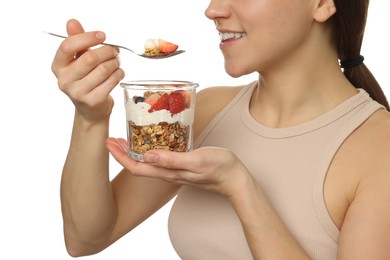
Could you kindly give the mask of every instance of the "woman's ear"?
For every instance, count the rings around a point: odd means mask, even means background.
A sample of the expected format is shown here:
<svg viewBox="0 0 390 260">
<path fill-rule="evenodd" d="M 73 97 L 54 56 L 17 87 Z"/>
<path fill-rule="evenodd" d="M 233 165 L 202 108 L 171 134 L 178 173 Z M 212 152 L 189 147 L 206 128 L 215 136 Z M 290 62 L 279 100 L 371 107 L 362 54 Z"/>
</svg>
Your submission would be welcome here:
<svg viewBox="0 0 390 260">
<path fill-rule="evenodd" d="M 315 7 L 314 14 L 314 19 L 319 22 L 324 22 L 328 20 L 335 12 L 336 14 L 336 8 L 334 2 L 334 0 L 316 0 L 317 3 Z"/>
</svg>

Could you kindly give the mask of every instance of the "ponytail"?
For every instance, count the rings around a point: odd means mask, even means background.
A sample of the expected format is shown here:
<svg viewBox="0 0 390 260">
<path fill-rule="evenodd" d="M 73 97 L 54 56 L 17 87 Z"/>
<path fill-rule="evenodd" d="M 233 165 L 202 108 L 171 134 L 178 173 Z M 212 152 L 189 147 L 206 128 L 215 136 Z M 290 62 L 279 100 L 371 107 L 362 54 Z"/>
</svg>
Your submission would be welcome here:
<svg viewBox="0 0 390 260">
<path fill-rule="evenodd" d="M 339 58 L 342 62 L 355 60 L 360 57 L 363 57 L 360 54 L 368 12 L 369 0 L 335 0 L 336 11 L 334 21 L 336 42 L 338 50 L 338 54 Z M 362 62 L 354 66 L 346 66 L 343 70 L 345 76 L 355 87 L 364 89 L 371 97 L 390 111 L 389 104 L 384 93 L 379 84 L 368 68 Z"/>
</svg>

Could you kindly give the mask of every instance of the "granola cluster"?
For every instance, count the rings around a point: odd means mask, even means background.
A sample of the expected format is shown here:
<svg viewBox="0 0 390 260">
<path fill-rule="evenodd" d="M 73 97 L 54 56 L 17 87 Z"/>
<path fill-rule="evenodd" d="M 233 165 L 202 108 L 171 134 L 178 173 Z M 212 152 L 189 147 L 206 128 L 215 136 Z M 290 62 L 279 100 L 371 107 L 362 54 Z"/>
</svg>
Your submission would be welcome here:
<svg viewBox="0 0 390 260">
<path fill-rule="evenodd" d="M 149 55 L 152 56 L 160 54 L 160 50 L 157 48 L 147 48 L 144 53 L 145 55 Z"/>
<path fill-rule="evenodd" d="M 177 122 L 171 124 L 164 122 L 158 124 L 154 124 L 143 126 L 138 126 L 130 121 L 129 124 L 131 130 L 129 134 L 131 135 L 133 143 L 132 142 L 133 151 L 141 154 L 147 151 L 147 150 L 156 149 L 168 150 L 178 152 L 185 152 L 189 150 L 187 146 L 189 143 L 189 139 L 191 135 L 189 132 L 190 131 L 190 127 L 181 124 Z"/>
</svg>

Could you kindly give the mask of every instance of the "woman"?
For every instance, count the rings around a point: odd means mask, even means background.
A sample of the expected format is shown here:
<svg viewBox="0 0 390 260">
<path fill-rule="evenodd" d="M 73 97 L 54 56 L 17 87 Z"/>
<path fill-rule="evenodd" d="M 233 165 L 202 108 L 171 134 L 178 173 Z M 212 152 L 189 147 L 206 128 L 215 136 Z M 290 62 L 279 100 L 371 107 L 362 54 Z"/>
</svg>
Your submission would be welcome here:
<svg viewBox="0 0 390 260">
<path fill-rule="evenodd" d="M 390 184 L 390 124 L 389 106 L 378 84 L 364 64 L 360 51 L 369 1 L 314 0 L 310 1 L 294 0 L 211 0 L 205 16 L 214 21 L 221 38 L 220 47 L 225 59 L 225 67 L 228 74 L 235 77 L 258 71 L 259 80 L 245 86 L 208 88 L 198 93 L 195 119 L 196 149 L 185 154 L 154 150 L 146 152 L 143 163 L 132 161 L 122 147 L 127 143 L 122 139 L 108 138 L 109 119 L 113 103 L 109 93 L 125 76 L 118 63 L 118 50 L 105 46 L 93 50 L 89 48 L 103 42 L 106 36 L 101 32 L 85 32 L 77 20 L 70 20 L 66 26 L 70 37 L 62 43 L 53 62 L 52 69 L 58 79 L 60 89 L 68 95 L 75 105 L 76 109 L 71 145 L 64 168 L 61 186 L 61 196 L 66 244 L 69 255 L 76 256 L 94 254 L 104 249 L 131 230 L 177 195 L 169 220 L 169 231 L 173 245 L 182 259 L 386 259 L 390 257 L 390 192 L 387 188 Z M 124 168 L 110 183 L 108 169 L 109 151 Z"/>
</svg>

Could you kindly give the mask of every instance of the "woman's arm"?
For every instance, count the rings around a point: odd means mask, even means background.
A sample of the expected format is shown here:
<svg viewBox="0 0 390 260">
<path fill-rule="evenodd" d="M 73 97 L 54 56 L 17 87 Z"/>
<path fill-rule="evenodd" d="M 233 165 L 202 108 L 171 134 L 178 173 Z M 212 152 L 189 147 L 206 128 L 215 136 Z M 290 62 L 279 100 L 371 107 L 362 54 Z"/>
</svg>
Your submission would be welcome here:
<svg viewBox="0 0 390 260">
<path fill-rule="evenodd" d="M 117 210 L 115 201 L 109 179 L 108 168 L 108 153 L 105 147 L 105 140 L 108 134 L 108 120 L 95 124 L 89 123 L 82 119 L 76 113 L 75 117 L 71 143 L 66 161 L 63 170 L 61 182 L 61 200 L 64 228 L 64 233 L 67 249 L 70 255 L 75 256 L 88 253 L 82 249 L 87 246 L 94 247 L 105 241 L 109 235 L 115 223 Z M 99 250 L 93 248 L 92 252 Z"/>
<path fill-rule="evenodd" d="M 349 202 L 349 206 L 340 229 L 339 248 L 338 255 L 339 259 L 390 259 L 390 159 L 390 113 L 384 110 L 379 110 L 372 116 L 358 129 L 353 134 L 344 146 L 343 155 L 343 164 L 340 166 L 346 171 L 353 168 L 353 176 L 358 176 L 359 181 L 353 193 Z"/>
<path fill-rule="evenodd" d="M 177 193 L 179 186 L 145 178 L 138 178 L 130 175 L 124 169 L 111 183 L 109 177 L 109 156 L 106 146 L 110 146 L 110 139 L 107 140 L 109 129 L 109 120 L 114 101 L 109 94 L 114 87 L 123 79 L 124 74 L 119 65 L 117 49 L 107 46 L 91 49 L 91 47 L 99 44 L 104 41 L 104 35 L 100 32 L 85 32 L 76 20 L 70 20 L 67 26 L 68 32 L 71 36 L 64 40 L 57 52 L 52 65 L 52 70 L 57 77 L 60 89 L 69 96 L 75 106 L 75 115 L 70 147 L 63 170 L 61 184 L 61 200 L 66 246 L 70 255 L 77 256 L 93 254 L 102 250 L 114 242 L 144 220 L 168 201 Z"/>
<path fill-rule="evenodd" d="M 119 67 L 116 50 L 107 46 L 93 50 L 89 48 L 104 41 L 105 35 L 101 32 L 91 32 L 85 33 L 80 24 L 75 20 L 70 20 L 66 26 L 70 37 L 63 41 L 58 49 L 52 64 L 52 70 L 58 79 L 58 83 L 60 90 L 67 94 L 75 106 L 75 115 L 70 147 L 63 170 L 61 182 L 61 202 L 63 218 L 65 239 L 69 255 L 79 255 L 85 245 L 92 245 L 100 243 L 107 235 L 114 225 L 117 211 L 108 175 L 108 153 L 105 148 L 105 140 L 108 135 L 109 119 L 113 104 L 113 100 L 108 94 L 123 77 L 124 73 Z"/>
</svg>

